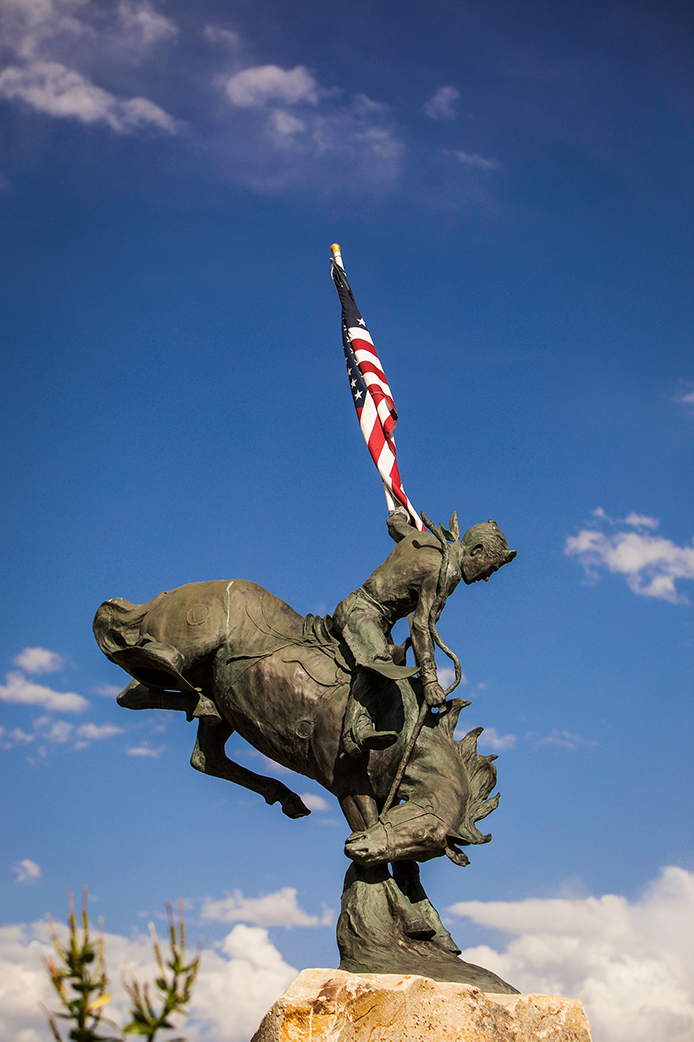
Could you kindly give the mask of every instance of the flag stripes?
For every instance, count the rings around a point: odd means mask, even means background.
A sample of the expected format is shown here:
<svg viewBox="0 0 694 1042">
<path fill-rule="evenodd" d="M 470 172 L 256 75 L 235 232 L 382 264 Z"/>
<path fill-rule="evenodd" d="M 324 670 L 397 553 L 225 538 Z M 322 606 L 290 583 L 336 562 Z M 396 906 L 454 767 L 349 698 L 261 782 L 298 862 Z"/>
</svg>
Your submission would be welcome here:
<svg viewBox="0 0 694 1042">
<path fill-rule="evenodd" d="M 363 318 L 358 309 L 341 263 L 334 259 L 332 263 L 332 275 L 342 307 L 342 329 L 343 345 L 354 403 L 360 426 L 370 454 L 384 483 L 387 497 L 402 505 L 407 511 L 418 529 L 423 532 L 425 526 L 404 491 L 399 471 L 393 434 L 397 419 L 397 413 L 390 388 L 374 345 Z"/>
</svg>

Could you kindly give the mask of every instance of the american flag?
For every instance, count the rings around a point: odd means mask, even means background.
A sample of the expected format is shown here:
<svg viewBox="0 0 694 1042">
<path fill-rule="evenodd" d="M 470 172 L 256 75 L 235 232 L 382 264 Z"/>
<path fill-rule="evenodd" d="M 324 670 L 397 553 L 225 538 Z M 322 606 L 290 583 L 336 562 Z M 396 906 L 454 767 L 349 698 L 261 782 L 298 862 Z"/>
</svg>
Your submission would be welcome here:
<svg viewBox="0 0 694 1042">
<path fill-rule="evenodd" d="M 370 454 L 383 481 L 389 502 L 396 501 L 404 507 L 419 530 L 424 532 L 424 524 L 404 492 L 399 472 L 393 435 L 397 419 L 396 408 L 382 367 L 364 320 L 357 306 L 339 257 L 337 253 L 332 262 L 332 275 L 342 307 L 342 338 L 352 394 L 360 426 Z"/>
</svg>

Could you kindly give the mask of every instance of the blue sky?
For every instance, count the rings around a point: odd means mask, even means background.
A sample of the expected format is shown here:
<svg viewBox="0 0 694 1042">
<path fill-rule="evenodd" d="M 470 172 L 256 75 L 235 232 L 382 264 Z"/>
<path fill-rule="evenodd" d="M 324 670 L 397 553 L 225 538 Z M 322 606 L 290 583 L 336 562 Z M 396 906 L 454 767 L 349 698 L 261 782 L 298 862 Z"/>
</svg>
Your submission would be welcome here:
<svg viewBox="0 0 694 1042">
<path fill-rule="evenodd" d="M 14 973 L 39 985 L 44 912 L 63 916 L 66 888 L 90 887 L 94 917 L 103 914 L 115 956 L 138 961 L 139 933 L 169 898 L 184 898 L 192 935 L 206 934 L 209 960 L 190 1039 L 242 1040 L 300 967 L 335 965 L 334 919 L 346 864 L 341 848 L 348 830 L 333 799 L 303 778 L 288 782 L 312 797 L 312 817 L 293 823 L 249 793 L 189 769 L 194 729 L 174 714 L 126 712 L 113 699 L 127 678 L 101 655 L 90 632 L 94 610 L 109 596 L 141 602 L 182 583 L 209 578 L 253 578 L 303 613 L 327 613 L 389 553 L 383 493 L 354 417 L 342 360 L 339 306 L 329 275 L 329 243 L 341 242 L 349 279 L 385 366 L 399 412 L 398 453 L 406 493 L 436 521 L 458 510 L 463 527 L 495 517 L 519 557 L 489 582 L 455 592 L 439 627 L 463 663 L 467 728 L 483 725 L 484 752 L 498 751 L 500 806 L 488 823 L 495 838 L 463 872 L 444 859 L 425 866 L 423 883 L 466 951 L 527 990 L 559 990 L 584 998 L 599 1042 L 692 1042 L 694 1030 L 690 937 L 694 905 L 691 768 L 694 559 L 691 465 L 693 427 L 691 13 L 683 3 L 550 3 L 318 4 L 62 0 L 0 0 L 0 209 L 2 256 L 4 622 L 0 651 L 0 762 L 4 780 L 0 954 L 5 989 L 0 1041 L 38 1042 L 46 1032 Z M 235 736 L 228 751 L 250 767 L 272 769 Z"/>
</svg>

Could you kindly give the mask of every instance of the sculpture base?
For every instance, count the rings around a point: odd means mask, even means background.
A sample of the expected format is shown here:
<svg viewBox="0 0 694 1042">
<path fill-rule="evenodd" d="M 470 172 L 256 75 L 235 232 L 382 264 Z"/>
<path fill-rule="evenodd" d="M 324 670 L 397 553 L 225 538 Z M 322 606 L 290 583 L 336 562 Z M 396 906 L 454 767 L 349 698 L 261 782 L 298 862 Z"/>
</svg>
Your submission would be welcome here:
<svg viewBox="0 0 694 1042">
<path fill-rule="evenodd" d="M 418 866 L 414 861 L 393 864 L 393 876 L 385 865 L 367 869 L 352 864 L 346 875 L 340 916 L 337 927 L 337 940 L 341 957 L 340 970 L 356 974 L 415 975 L 441 982 L 453 982 L 471 985 L 485 992 L 518 994 L 517 989 L 489 970 L 459 959 L 460 950 L 443 924 L 421 885 Z"/>
<path fill-rule="evenodd" d="M 424 977 L 389 974 L 355 974 L 329 969 L 307 969 L 302 972 L 268 1012 L 251 1042 L 394 1042 L 514 1042 L 591 1042 L 590 1028 L 580 1000 L 533 994 L 488 994 L 466 984 L 437 982 Z"/>
</svg>

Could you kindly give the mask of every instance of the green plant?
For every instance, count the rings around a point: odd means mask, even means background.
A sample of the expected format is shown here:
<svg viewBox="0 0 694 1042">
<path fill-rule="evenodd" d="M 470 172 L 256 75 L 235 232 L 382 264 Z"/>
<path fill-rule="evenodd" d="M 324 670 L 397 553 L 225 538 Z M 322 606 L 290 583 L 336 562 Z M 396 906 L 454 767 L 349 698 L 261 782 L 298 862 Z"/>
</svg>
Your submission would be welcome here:
<svg viewBox="0 0 694 1042">
<path fill-rule="evenodd" d="M 136 978 L 129 982 L 124 979 L 123 984 L 131 1000 L 131 1021 L 123 1027 L 123 1032 L 145 1036 L 148 1042 L 152 1042 L 160 1028 L 172 1028 L 169 1017 L 176 1013 L 186 1014 L 185 1007 L 190 1003 L 192 987 L 198 973 L 201 949 L 199 944 L 195 958 L 189 964 L 185 963 L 185 926 L 181 907 L 179 906 L 178 924 L 174 919 L 171 904 L 167 903 L 169 923 L 169 959 L 164 962 L 153 923 L 149 924 L 159 975 L 155 980 L 155 985 L 160 994 L 160 1009 L 158 1013 L 150 999 L 149 984 L 140 985 Z M 169 977 L 167 969 L 172 973 Z"/>
<path fill-rule="evenodd" d="M 159 996 L 152 1000 L 148 983 L 141 984 L 135 977 L 128 981 L 123 975 L 122 983 L 131 1001 L 130 1019 L 120 1031 L 114 1024 L 116 1034 L 104 1035 L 96 1033 L 104 1026 L 112 1023 L 103 1016 L 104 1008 L 111 999 L 104 958 L 103 924 L 100 920 L 101 935 L 95 942 L 90 937 L 87 907 L 87 891 L 85 887 L 79 929 L 72 894 L 68 893 L 69 910 L 68 923 L 69 934 L 67 944 L 61 944 L 53 928 L 52 939 L 57 956 L 46 959 L 45 964 L 62 1010 L 54 1014 L 44 1008 L 54 1039 L 58 1042 L 64 1042 L 57 1023 L 58 1019 L 75 1022 L 67 1037 L 74 1042 L 121 1042 L 124 1034 L 140 1035 L 152 1042 L 160 1030 L 172 1028 L 171 1017 L 176 1014 L 186 1015 L 200 962 L 201 944 L 191 962 L 186 962 L 185 927 L 181 905 L 178 910 L 178 922 L 174 917 L 171 905 L 167 903 L 169 926 L 169 951 L 167 960 L 163 957 L 154 926 L 150 923 L 154 952 L 159 972 L 154 983 Z"/>
</svg>

